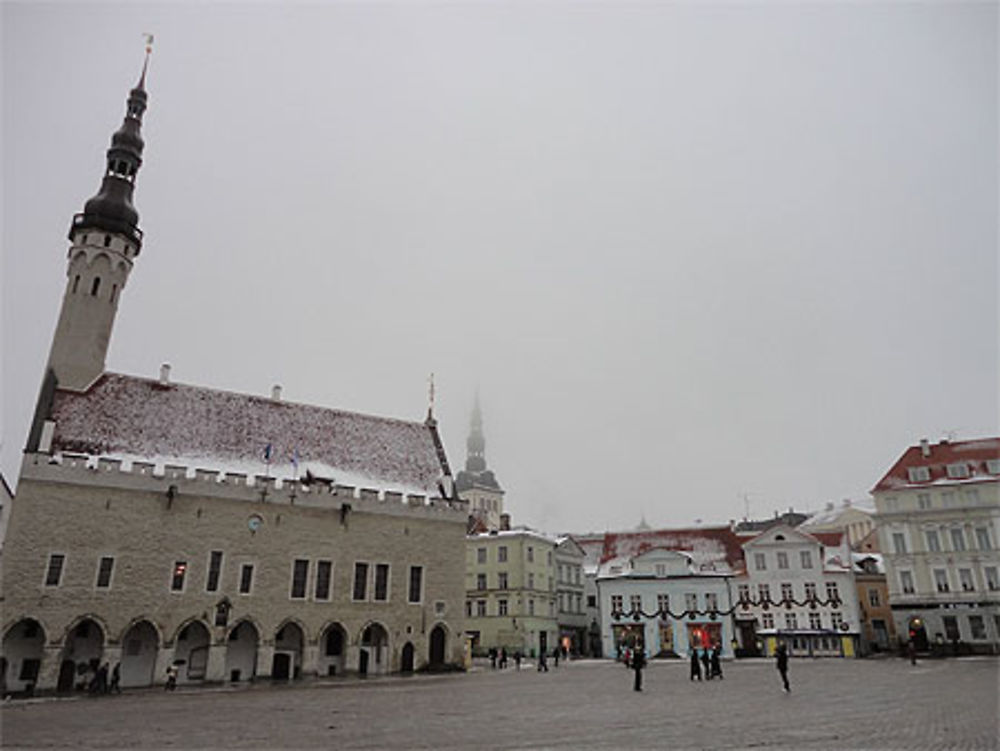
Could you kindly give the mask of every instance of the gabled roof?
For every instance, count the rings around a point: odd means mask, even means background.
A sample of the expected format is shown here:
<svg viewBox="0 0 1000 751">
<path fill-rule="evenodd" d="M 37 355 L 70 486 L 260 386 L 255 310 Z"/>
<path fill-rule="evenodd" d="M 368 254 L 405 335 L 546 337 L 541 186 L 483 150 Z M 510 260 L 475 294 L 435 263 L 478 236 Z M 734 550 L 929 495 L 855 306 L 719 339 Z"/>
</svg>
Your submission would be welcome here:
<svg viewBox="0 0 1000 751">
<path fill-rule="evenodd" d="M 264 457 L 265 446 L 271 445 L 270 475 L 291 477 L 295 472 L 291 458 L 297 451 L 300 474 L 306 471 L 345 484 L 438 495 L 438 481 L 449 474 L 446 458 L 433 422 L 423 423 L 378 417 L 224 391 L 108 373 L 100 377 L 85 393 L 57 389 L 50 414 L 56 425 L 51 450 L 183 464 L 192 466 L 262 474 L 269 468 Z"/>
<path fill-rule="evenodd" d="M 814 542 L 820 545 L 833 548 L 838 547 L 842 544 L 844 537 L 844 531 L 816 532 L 799 527 L 795 528 L 785 525 L 777 525 L 742 543 L 744 547 L 750 547 L 765 542 L 775 541 L 777 535 L 783 536 L 786 541 L 791 537 L 806 542 Z"/>
<path fill-rule="evenodd" d="M 653 548 L 664 548 L 692 553 L 695 562 L 698 566 L 714 563 L 726 563 L 733 571 L 744 568 L 740 538 L 728 526 L 720 527 L 703 527 L 691 529 L 659 530 L 639 532 L 605 533 L 600 562 L 619 557 L 634 557 Z"/>
<path fill-rule="evenodd" d="M 998 476 L 987 471 L 986 464 L 987 460 L 1000 458 L 1000 437 L 955 442 L 943 440 L 936 444 L 910 446 L 875 486 L 871 492 L 921 487 L 938 483 L 979 482 L 998 482 Z M 947 465 L 965 463 L 969 468 L 969 478 L 962 480 L 947 478 Z M 924 482 L 911 482 L 909 475 L 909 469 L 925 466 L 929 472 L 929 479 Z"/>
</svg>

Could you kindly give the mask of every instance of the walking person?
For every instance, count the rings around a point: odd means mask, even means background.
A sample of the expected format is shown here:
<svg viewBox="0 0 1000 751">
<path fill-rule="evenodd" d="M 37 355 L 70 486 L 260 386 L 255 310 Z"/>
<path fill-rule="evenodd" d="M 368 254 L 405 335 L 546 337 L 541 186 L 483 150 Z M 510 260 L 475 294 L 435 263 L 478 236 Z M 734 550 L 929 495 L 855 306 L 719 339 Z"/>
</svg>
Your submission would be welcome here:
<svg viewBox="0 0 1000 751">
<path fill-rule="evenodd" d="M 121 675 L 120 666 L 120 662 L 117 662 L 112 671 L 109 689 L 109 693 L 115 693 L 120 694 L 122 693 L 120 685 Z"/>
<path fill-rule="evenodd" d="M 516 650 L 514 656 L 517 671 L 519 671 L 521 667 L 522 654 L 521 654 L 520 650 Z"/>
<path fill-rule="evenodd" d="M 508 661 L 507 653 L 505 647 L 502 647 L 500 651 L 500 658 L 499 663 L 500 669 L 506 669 Z"/>
<path fill-rule="evenodd" d="M 540 650 L 538 659 L 537 668 L 538 672 L 548 672 L 547 657 L 545 650 Z"/>
<path fill-rule="evenodd" d="M 710 658 L 711 672 L 711 677 L 716 678 L 723 679 L 723 676 L 721 666 L 721 649 L 720 645 L 716 645 L 714 649 L 712 650 Z"/>
<path fill-rule="evenodd" d="M 172 663 L 167 667 L 166 672 L 167 678 L 165 686 L 165 691 L 174 691 L 176 687 L 178 672 L 178 667 Z"/>
<path fill-rule="evenodd" d="M 697 680 L 701 681 L 702 679 L 699 657 L 696 649 L 692 649 L 690 660 L 690 680 Z"/>
<path fill-rule="evenodd" d="M 701 660 L 704 668 L 705 680 L 711 680 L 713 676 L 711 669 L 709 651 L 706 647 L 702 649 Z"/>
<path fill-rule="evenodd" d="M 783 682 L 783 690 L 790 693 L 790 687 L 788 679 L 788 657 L 787 646 L 783 643 L 778 645 L 776 652 L 776 667 L 780 674 Z"/>
<path fill-rule="evenodd" d="M 558 668 L 559 664 L 560 652 L 560 648 L 558 647 L 553 651 L 554 661 L 554 668 Z"/>
<path fill-rule="evenodd" d="M 642 691 L 642 670 L 646 663 L 644 652 L 642 649 L 634 649 L 632 657 L 632 668 L 634 672 L 634 691 Z"/>
<path fill-rule="evenodd" d="M 914 642 L 911 638 L 907 645 L 907 652 L 912 666 L 917 664 L 916 657 L 916 651 Z"/>
</svg>

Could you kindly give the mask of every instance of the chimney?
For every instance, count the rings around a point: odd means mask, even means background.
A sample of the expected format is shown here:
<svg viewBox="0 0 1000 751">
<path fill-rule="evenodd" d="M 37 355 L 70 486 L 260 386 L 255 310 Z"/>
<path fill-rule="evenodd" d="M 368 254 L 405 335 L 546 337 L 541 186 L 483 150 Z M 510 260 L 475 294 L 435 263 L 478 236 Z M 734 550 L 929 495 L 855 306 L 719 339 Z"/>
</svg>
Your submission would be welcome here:
<svg viewBox="0 0 1000 751">
<path fill-rule="evenodd" d="M 500 531 L 510 531 L 510 513 L 504 513 L 500 515 Z"/>
<path fill-rule="evenodd" d="M 280 384 L 276 384 L 272 386 L 271 395 L 271 399 L 277 401 L 281 401 L 281 396 L 282 388 Z"/>
<path fill-rule="evenodd" d="M 925 438 L 920 440 L 920 447 L 922 456 L 925 458 L 929 457 L 931 453 L 930 446 L 928 439 Z"/>
<path fill-rule="evenodd" d="M 162 385 L 168 385 L 170 381 L 170 377 L 171 365 L 168 363 L 163 363 L 160 368 L 159 383 Z"/>
</svg>

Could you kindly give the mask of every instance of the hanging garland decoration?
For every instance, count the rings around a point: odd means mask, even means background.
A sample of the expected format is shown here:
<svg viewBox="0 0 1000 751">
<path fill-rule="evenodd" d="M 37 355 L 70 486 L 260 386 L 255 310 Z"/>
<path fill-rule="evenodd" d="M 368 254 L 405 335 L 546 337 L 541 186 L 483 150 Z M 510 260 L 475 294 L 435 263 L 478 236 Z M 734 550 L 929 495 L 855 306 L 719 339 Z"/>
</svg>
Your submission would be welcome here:
<svg viewBox="0 0 1000 751">
<path fill-rule="evenodd" d="M 612 611 L 611 616 L 616 622 L 628 617 L 637 622 L 644 618 L 652 619 L 669 617 L 678 620 L 688 618 L 692 620 L 699 616 L 707 616 L 712 621 L 716 620 L 721 616 L 729 616 L 738 610 L 745 612 L 750 610 L 752 606 L 760 607 L 764 611 L 774 608 L 784 607 L 789 610 L 794 606 L 801 607 L 808 606 L 814 610 L 818 607 L 840 607 L 843 603 L 840 597 L 835 595 L 825 600 L 817 597 L 809 597 L 801 601 L 793 598 L 783 598 L 776 601 L 768 597 L 759 599 L 741 598 L 737 604 L 727 609 L 688 609 L 675 613 L 669 609 L 661 608 L 651 613 L 647 613 L 643 610 L 634 608 L 627 611 Z"/>
</svg>

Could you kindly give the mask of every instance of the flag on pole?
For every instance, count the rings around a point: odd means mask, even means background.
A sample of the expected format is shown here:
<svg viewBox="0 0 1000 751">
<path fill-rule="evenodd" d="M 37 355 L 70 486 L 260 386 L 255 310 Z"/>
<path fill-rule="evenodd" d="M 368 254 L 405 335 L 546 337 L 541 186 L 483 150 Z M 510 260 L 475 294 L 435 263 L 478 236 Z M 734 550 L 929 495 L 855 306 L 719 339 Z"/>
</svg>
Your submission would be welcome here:
<svg viewBox="0 0 1000 751">
<path fill-rule="evenodd" d="M 272 444 L 268 443 L 264 448 L 263 457 L 265 461 L 269 463 L 271 459 L 272 449 Z"/>
</svg>

